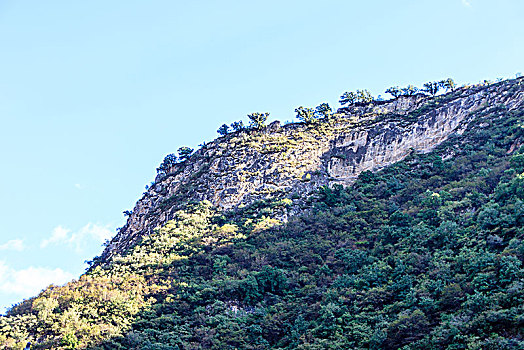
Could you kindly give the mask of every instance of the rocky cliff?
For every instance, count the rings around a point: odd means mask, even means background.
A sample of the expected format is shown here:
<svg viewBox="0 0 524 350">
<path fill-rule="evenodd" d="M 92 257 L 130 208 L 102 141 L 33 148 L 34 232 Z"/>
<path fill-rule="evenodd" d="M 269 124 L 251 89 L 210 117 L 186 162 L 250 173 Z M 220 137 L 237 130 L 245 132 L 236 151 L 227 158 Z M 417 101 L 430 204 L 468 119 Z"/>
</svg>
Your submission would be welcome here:
<svg viewBox="0 0 524 350">
<path fill-rule="evenodd" d="M 288 213 L 282 214 L 283 221 L 297 207 L 304 196 L 320 186 L 337 184 L 350 185 L 363 171 L 375 171 L 402 159 L 412 152 L 428 152 L 455 133 L 461 134 L 472 121 L 475 112 L 488 106 L 505 105 L 509 110 L 522 107 L 524 103 L 524 81 L 522 78 L 485 86 L 464 87 L 448 94 L 435 97 L 419 95 L 341 109 L 329 120 L 313 124 L 294 123 L 282 126 L 277 121 L 262 130 L 245 130 L 221 137 L 199 149 L 190 159 L 171 168 L 167 173 L 158 176 L 155 182 L 137 203 L 126 224 L 107 246 L 101 257 L 104 262 L 114 255 L 124 251 L 141 237 L 171 219 L 175 211 L 188 202 L 206 200 L 225 210 L 246 206 L 258 200 L 287 198 L 293 201 Z"/>
</svg>

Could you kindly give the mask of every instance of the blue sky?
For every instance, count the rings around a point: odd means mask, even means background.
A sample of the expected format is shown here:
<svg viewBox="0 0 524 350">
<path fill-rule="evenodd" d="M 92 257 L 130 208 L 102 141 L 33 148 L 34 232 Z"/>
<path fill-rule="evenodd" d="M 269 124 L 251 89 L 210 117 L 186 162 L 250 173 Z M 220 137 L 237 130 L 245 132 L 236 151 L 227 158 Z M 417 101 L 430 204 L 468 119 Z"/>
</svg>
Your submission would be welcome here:
<svg viewBox="0 0 524 350">
<path fill-rule="evenodd" d="M 524 2 L 520 0 L 473 0 L 321 1 L 166 1 L 19 1 L 1 0 L 0 8 L 0 309 L 33 295 L 50 283 L 64 283 L 84 272 L 84 262 L 101 252 L 101 243 L 124 224 L 123 210 L 131 209 L 155 175 L 155 169 L 165 156 L 184 144 L 193 147 L 216 136 L 216 129 L 223 123 L 230 123 L 256 111 L 271 112 L 271 120 L 292 120 L 297 105 L 314 106 L 326 101 L 336 108 L 341 92 L 365 88 L 378 95 L 391 85 L 421 85 L 425 82 L 450 77 L 460 84 L 512 76 L 524 70 L 524 27 L 522 21 Z"/>
</svg>

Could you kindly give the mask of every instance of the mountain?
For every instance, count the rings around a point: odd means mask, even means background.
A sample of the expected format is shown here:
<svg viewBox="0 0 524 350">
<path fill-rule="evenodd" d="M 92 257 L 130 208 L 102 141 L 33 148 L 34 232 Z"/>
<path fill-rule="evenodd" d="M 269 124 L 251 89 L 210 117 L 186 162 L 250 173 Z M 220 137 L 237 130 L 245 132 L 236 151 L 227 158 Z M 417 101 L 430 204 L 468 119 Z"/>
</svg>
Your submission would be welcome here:
<svg viewBox="0 0 524 350">
<path fill-rule="evenodd" d="M 438 96 L 417 95 L 350 105 L 317 122 L 282 125 L 276 121 L 264 128 L 239 130 L 204 145 L 186 160 L 164 167 L 133 209 L 128 220 L 84 275 L 64 286 L 51 286 L 35 297 L 14 306 L 0 321 L 0 344 L 7 348 L 21 348 L 31 339 L 34 348 L 145 349 L 515 349 L 524 348 L 524 287 L 522 263 L 524 254 L 524 78 L 466 87 Z"/>
</svg>

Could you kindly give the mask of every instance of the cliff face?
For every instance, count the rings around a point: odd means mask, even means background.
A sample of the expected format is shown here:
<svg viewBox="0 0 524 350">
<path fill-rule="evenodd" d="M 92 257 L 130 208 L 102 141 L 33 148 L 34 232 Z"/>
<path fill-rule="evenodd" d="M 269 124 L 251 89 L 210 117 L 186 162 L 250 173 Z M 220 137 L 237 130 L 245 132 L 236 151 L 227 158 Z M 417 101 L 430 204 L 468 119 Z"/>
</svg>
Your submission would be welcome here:
<svg viewBox="0 0 524 350">
<path fill-rule="evenodd" d="M 462 88 L 452 93 L 433 98 L 420 95 L 367 105 L 339 109 L 331 120 L 310 125 L 292 124 L 282 126 L 276 121 L 263 130 L 247 130 L 219 138 L 201 148 L 187 161 L 171 168 L 167 174 L 158 176 L 154 184 L 137 203 L 126 224 L 108 245 L 101 257 L 104 262 L 116 254 L 124 251 L 142 236 L 148 234 L 172 218 L 174 212 L 189 201 L 209 201 L 214 205 L 225 210 L 241 207 L 262 199 L 275 198 L 290 198 L 297 205 L 306 194 L 320 186 L 337 184 L 350 185 L 362 171 L 375 171 L 400 160 L 412 152 L 428 152 L 455 133 L 461 134 L 472 120 L 474 112 L 487 106 L 504 105 L 509 109 L 522 108 L 524 101 L 524 86 L 523 78 L 487 86 Z M 291 206 L 290 215 L 296 206 Z"/>
</svg>

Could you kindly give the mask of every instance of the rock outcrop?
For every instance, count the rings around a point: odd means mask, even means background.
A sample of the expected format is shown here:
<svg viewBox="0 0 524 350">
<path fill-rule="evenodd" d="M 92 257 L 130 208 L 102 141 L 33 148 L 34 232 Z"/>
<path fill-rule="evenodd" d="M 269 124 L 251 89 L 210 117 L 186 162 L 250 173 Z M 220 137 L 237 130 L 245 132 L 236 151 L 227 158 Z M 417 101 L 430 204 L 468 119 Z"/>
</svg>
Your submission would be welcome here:
<svg viewBox="0 0 524 350">
<path fill-rule="evenodd" d="M 435 98 L 419 95 L 365 105 L 339 109 L 331 120 L 309 125 L 298 123 L 281 126 L 277 121 L 262 130 L 246 130 L 221 137 L 199 149 L 188 161 L 175 165 L 165 174 L 159 175 L 152 186 L 137 203 L 126 224 L 108 245 L 101 257 L 104 262 L 116 253 L 123 252 L 141 237 L 172 218 L 174 212 L 190 201 L 206 200 L 225 210 L 235 209 L 263 199 L 274 198 L 289 198 L 296 202 L 320 186 L 338 184 L 349 185 L 364 171 L 375 171 L 402 159 L 412 152 L 429 152 L 454 133 L 462 133 L 471 121 L 475 112 L 488 106 L 503 105 L 509 109 L 522 107 L 524 100 L 524 81 L 522 78 L 486 86 L 467 87 Z"/>
</svg>

